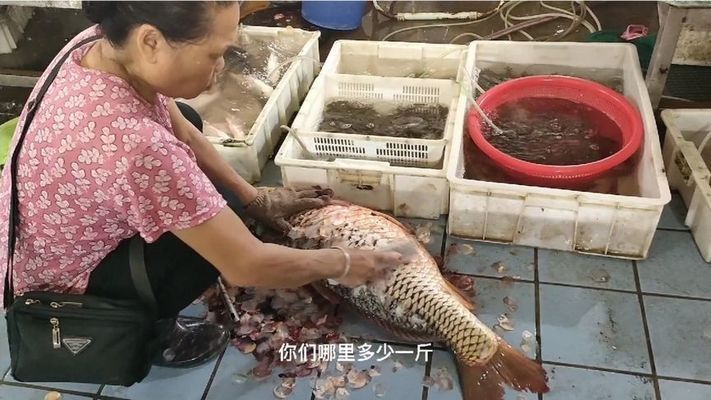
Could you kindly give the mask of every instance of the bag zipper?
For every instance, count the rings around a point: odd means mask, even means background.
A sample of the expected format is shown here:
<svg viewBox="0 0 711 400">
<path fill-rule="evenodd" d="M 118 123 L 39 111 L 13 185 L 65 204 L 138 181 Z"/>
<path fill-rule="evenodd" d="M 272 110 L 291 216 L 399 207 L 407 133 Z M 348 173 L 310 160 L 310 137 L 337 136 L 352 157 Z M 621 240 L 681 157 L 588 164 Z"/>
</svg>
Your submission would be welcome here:
<svg viewBox="0 0 711 400">
<path fill-rule="evenodd" d="M 135 312 L 140 312 L 140 310 L 100 310 L 86 309 L 86 311 L 77 313 L 69 311 L 73 309 L 82 308 L 83 304 L 76 302 L 50 302 L 50 308 L 57 310 L 60 308 L 65 308 L 64 315 L 72 317 L 85 318 L 90 315 L 97 315 L 92 313 L 92 311 L 96 311 L 100 315 L 104 315 L 109 314 L 113 320 L 130 321 L 135 321 Z M 25 305 L 33 305 L 46 306 L 41 300 L 31 298 L 24 301 Z M 44 312 L 51 311 L 44 307 L 36 310 L 36 311 L 40 311 L 47 316 L 51 316 L 51 314 L 48 315 Z"/>
<path fill-rule="evenodd" d="M 53 349 L 57 349 L 61 348 L 61 337 L 59 323 L 59 319 L 55 317 L 53 317 L 49 319 L 49 321 L 52 326 L 52 339 Z"/>
<path fill-rule="evenodd" d="M 48 304 L 53 308 L 60 308 L 66 306 L 79 307 L 77 308 L 83 307 L 83 303 L 75 302 L 57 302 L 53 301 Z M 42 304 L 40 300 L 34 299 L 26 299 L 25 301 L 25 305 Z"/>
</svg>

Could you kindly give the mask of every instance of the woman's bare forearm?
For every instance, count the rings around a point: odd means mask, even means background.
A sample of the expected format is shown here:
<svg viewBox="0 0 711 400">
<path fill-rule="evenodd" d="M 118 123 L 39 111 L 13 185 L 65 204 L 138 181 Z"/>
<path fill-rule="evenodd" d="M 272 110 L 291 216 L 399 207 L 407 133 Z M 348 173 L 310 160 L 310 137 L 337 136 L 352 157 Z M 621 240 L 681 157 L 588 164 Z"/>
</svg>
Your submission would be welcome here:
<svg viewBox="0 0 711 400">
<path fill-rule="evenodd" d="M 237 273 L 232 278 L 226 277 L 229 282 L 235 286 L 274 288 L 296 288 L 319 280 L 338 277 L 343 273 L 346 261 L 341 251 L 334 249 L 312 250 L 299 250 L 272 244 L 264 243 L 245 260 L 240 260 L 234 268 L 229 268 Z"/>
</svg>

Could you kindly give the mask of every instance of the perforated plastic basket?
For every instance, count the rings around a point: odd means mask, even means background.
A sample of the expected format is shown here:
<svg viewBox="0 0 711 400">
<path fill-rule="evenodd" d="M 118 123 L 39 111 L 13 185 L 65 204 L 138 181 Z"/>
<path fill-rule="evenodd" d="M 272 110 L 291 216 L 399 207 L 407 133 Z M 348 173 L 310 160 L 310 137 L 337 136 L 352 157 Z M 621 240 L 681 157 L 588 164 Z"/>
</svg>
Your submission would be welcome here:
<svg viewBox="0 0 711 400">
<path fill-rule="evenodd" d="M 322 74 L 316 80 L 304 102 L 292 126 L 301 142 L 315 158 L 345 158 L 383 161 L 399 166 L 435 167 L 441 163 L 446 145 L 451 139 L 454 120 L 460 89 L 460 85 L 454 81 L 448 80 L 363 76 L 356 75 Z M 385 102 L 400 105 L 422 105 L 422 113 L 430 111 L 432 105 L 442 105 L 449 109 L 442 136 L 438 139 L 419 139 L 345 133 L 319 132 L 319 128 L 326 105 L 335 100 L 348 100 L 368 104 L 381 103 Z"/>
</svg>

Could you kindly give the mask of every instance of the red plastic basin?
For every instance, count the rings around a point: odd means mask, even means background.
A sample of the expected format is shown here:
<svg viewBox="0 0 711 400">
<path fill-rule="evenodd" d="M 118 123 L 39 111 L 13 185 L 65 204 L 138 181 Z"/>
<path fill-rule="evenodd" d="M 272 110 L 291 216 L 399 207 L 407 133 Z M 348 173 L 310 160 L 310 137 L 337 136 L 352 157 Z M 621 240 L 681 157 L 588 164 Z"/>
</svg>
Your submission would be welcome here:
<svg viewBox="0 0 711 400">
<path fill-rule="evenodd" d="M 623 137 L 615 139 L 621 144 L 620 150 L 606 158 L 590 163 L 574 165 L 546 165 L 525 161 L 511 156 L 497 149 L 485 137 L 481 128 L 487 125 L 476 109 L 470 108 L 468 115 L 468 130 L 473 141 L 481 150 L 487 156 L 518 184 L 570 189 L 581 189 L 626 161 L 640 148 L 644 133 L 643 121 L 637 108 L 622 95 L 603 85 L 587 80 L 573 77 L 544 75 L 519 78 L 510 80 L 497 85 L 484 93 L 477 101 L 481 109 L 488 115 L 504 104 L 524 98 L 551 98 L 567 100 L 590 106 L 604 113 L 616 124 Z"/>
</svg>

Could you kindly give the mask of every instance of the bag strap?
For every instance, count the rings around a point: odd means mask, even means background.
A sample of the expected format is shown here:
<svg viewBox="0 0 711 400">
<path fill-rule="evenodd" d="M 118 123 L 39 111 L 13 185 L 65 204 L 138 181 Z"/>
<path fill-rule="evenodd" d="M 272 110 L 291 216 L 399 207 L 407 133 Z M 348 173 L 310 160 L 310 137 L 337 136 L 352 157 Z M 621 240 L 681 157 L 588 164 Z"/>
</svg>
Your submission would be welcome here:
<svg viewBox="0 0 711 400">
<path fill-rule="evenodd" d="M 27 131 L 36 114 L 39 104 L 43 99 L 51 84 L 54 80 L 67 59 L 73 51 L 93 41 L 100 39 L 101 35 L 96 35 L 80 41 L 61 56 L 39 90 L 35 98 L 27 103 L 27 114 L 21 132 L 11 156 L 10 175 L 10 191 L 11 195 L 9 215 L 7 268 L 4 283 L 3 306 L 5 310 L 13 303 L 15 298 L 14 294 L 13 271 L 14 252 L 16 245 L 16 228 L 19 222 L 19 201 L 16 189 L 16 183 L 18 167 L 17 162 Z M 148 278 L 143 257 L 143 247 L 141 246 L 139 251 L 129 251 L 140 255 L 141 259 L 130 263 L 133 282 L 136 287 L 140 298 L 145 301 L 154 311 L 157 307 Z"/>
<path fill-rule="evenodd" d="M 139 297 L 145 304 L 149 305 L 153 313 L 157 315 L 157 302 L 155 298 L 147 272 L 144 253 L 145 243 L 138 235 L 134 235 L 129 245 L 129 262 L 131 277 Z"/>
</svg>

